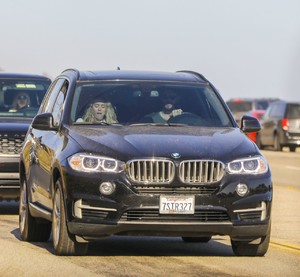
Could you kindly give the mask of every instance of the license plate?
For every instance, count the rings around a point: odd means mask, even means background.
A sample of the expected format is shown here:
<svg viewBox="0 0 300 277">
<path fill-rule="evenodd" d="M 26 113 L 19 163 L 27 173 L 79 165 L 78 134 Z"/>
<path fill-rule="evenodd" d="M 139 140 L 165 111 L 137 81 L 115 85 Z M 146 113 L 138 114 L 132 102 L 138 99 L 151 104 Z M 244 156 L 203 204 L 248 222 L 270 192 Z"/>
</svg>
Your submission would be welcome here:
<svg viewBox="0 0 300 277">
<path fill-rule="evenodd" d="M 193 196 L 160 196 L 160 201 L 159 210 L 160 214 L 194 214 L 195 206 L 195 197 Z"/>
</svg>

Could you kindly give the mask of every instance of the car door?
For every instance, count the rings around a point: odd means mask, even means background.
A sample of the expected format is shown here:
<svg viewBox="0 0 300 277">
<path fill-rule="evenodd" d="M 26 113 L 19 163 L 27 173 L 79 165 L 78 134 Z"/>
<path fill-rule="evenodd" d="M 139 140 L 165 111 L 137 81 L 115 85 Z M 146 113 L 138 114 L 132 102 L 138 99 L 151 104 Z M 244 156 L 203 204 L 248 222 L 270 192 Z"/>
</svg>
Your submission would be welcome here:
<svg viewBox="0 0 300 277">
<path fill-rule="evenodd" d="M 36 164 L 31 172 L 35 175 L 34 190 L 34 195 L 35 201 L 45 208 L 51 209 L 52 205 L 51 188 L 51 171 L 55 156 L 59 149 L 60 131 L 42 130 L 32 129 L 32 135 L 33 145 L 36 158 Z M 59 79 L 53 88 L 42 110 L 43 113 L 52 113 L 53 117 L 53 126 L 59 126 L 63 109 L 64 102 L 67 83 L 65 79 Z"/>
</svg>

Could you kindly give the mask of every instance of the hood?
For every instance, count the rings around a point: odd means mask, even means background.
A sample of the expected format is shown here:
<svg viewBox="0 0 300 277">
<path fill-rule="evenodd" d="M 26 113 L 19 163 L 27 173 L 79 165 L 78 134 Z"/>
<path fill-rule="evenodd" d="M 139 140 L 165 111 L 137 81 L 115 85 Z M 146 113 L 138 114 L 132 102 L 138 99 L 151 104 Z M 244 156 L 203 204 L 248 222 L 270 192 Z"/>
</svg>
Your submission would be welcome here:
<svg viewBox="0 0 300 277">
<path fill-rule="evenodd" d="M 32 120 L 31 118 L 1 118 L 0 116 L 0 133 L 3 137 L 4 134 L 16 134 L 14 133 L 26 134 Z"/>
<path fill-rule="evenodd" d="M 172 153 L 179 153 L 182 159 L 213 159 L 225 162 L 238 158 L 251 156 L 259 154 L 259 151 L 253 142 L 248 139 L 238 128 L 202 128 L 188 127 L 134 126 L 120 126 L 110 127 L 104 126 L 94 127 L 95 126 L 74 126 L 69 129 L 70 135 L 86 152 L 98 153 L 125 161 L 129 159 L 151 157 L 164 157 L 171 158 Z M 239 156 L 235 155 L 239 152 Z"/>
</svg>

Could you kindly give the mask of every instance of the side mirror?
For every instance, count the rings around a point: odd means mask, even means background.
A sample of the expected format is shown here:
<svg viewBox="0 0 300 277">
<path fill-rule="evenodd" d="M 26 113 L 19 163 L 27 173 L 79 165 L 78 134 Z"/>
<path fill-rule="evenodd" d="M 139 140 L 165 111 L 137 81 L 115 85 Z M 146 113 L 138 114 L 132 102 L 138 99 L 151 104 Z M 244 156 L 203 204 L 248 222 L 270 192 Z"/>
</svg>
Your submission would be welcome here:
<svg viewBox="0 0 300 277">
<path fill-rule="evenodd" d="M 244 115 L 241 120 L 241 130 L 246 133 L 251 132 L 257 132 L 261 130 L 261 126 L 257 118 L 251 116 L 245 115 Z"/>
<path fill-rule="evenodd" d="M 56 131 L 58 130 L 58 126 L 53 126 L 53 117 L 51 113 L 42 113 L 44 114 L 39 114 L 35 116 L 32 122 L 32 126 L 34 129 L 43 130 L 51 130 Z"/>
</svg>

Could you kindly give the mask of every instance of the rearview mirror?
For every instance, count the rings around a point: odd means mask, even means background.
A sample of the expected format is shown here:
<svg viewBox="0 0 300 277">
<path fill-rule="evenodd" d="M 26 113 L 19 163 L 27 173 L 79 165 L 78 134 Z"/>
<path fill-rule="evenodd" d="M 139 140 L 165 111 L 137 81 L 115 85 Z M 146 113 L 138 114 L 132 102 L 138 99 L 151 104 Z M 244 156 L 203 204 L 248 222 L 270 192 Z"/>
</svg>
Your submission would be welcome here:
<svg viewBox="0 0 300 277">
<path fill-rule="evenodd" d="M 244 115 L 241 120 L 241 130 L 246 133 L 251 132 L 256 132 L 260 131 L 261 127 L 261 126 L 257 118 L 251 116 L 245 115 Z"/>
<path fill-rule="evenodd" d="M 51 113 L 42 113 L 44 114 L 39 114 L 35 116 L 32 123 L 32 127 L 39 130 L 54 130 L 54 131 L 58 130 L 58 126 L 54 126 L 53 123 L 53 117 Z"/>
</svg>

